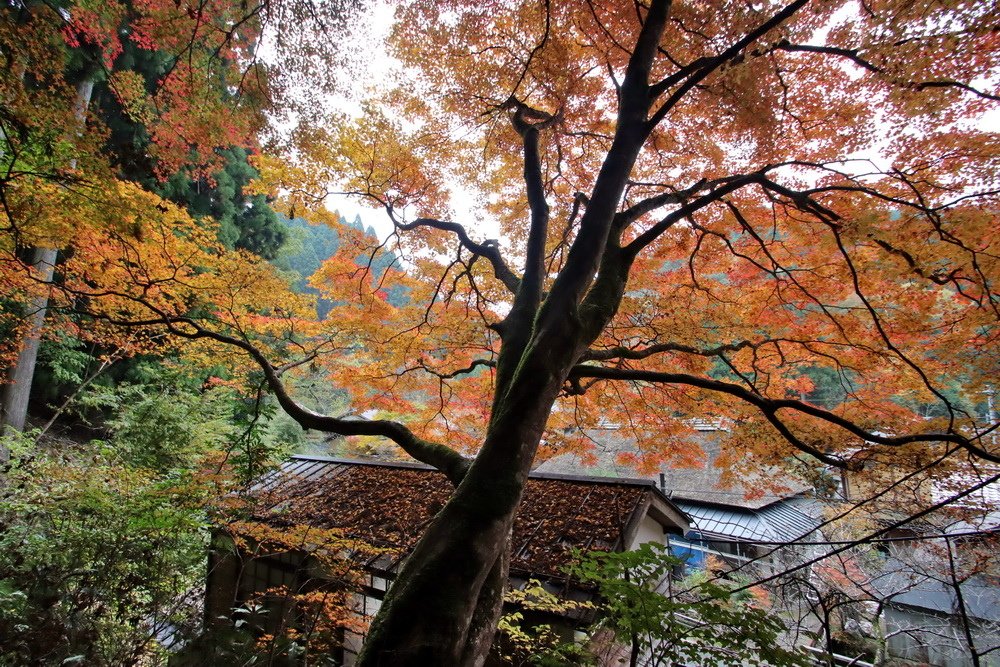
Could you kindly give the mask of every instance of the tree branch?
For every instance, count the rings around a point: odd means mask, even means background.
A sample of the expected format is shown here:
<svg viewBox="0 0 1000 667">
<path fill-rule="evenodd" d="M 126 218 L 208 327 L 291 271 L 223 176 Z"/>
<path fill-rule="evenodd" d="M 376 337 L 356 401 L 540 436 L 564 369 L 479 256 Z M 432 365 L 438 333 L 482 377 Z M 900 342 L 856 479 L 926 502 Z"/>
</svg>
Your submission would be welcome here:
<svg viewBox="0 0 1000 667">
<path fill-rule="evenodd" d="M 625 210 L 618 213 L 615 218 L 615 227 L 623 228 L 640 217 L 666 205 L 684 203 L 697 192 L 707 186 L 714 186 L 718 181 L 711 182 L 704 178 L 691 186 L 683 190 L 666 192 L 650 197 L 639 202 Z"/>
<path fill-rule="evenodd" d="M 651 101 L 648 81 L 660 38 L 664 30 L 670 6 L 670 0 L 652 0 L 629 61 L 619 95 L 619 109 L 614 138 L 596 180 L 576 238 L 569 251 L 564 267 L 554 282 L 546 303 L 552 307 L 552 317 L 563 320 L 576 317 L 576 309 L 602 263 L 610 245 L 617 245 L 617 239 L 608 240 L 615 214 L 634 164 L 651 128 L 645 125 Z"/>
<path fill-rule="evenodd" d="M 585 365 L 576 365 L 569 374 L 570 381 L 587 377 L 600 379 L 687 385 L 733 396 L 757 407 L 779 431 L 795 446 L 815 456 L 817 451 L 796 438 L 778 418 L 776 412 L 785 409 L 795 411 L 824 421 L 839 427 L 867 442 L 889 446 L 898 446 L 921 442 L 947 442 L 957 444 L 979 457 L 1000 464 L 1000 456 L 974 444 L 970 438 L 953 432 L 931 432 L 898 436 L 891 436 L 867 431 L 849 420 L 829 411 L 798 400 L 768 398 L 739 385 L 687 374 Z M 851 463 L 819 452 L 819 460 L 843 468 L 849 468 Z"/>
<path fill-rule="evenodd" d="M 471 462 L 449 447 L 417 437 L 403 424 L 389 420 L 373 420 L 349 417 L 333 417 L 317 413 L 302 406 L 292 398 L 273 367 L 261 351 L 247 341 L 204 329 L 191 320 L 184 320 L 185 324 L 194 328 L 194 333 L 176 329 L 171 322 L 167 324 L 174 334 L 191 339 L 206 338 L 239 348 L 251 356 L 264 373 L 268 386 L 284 411 L 304 428 L 345 435 L 380 436 L 390 439 L 416 460 L 426 463 L 442 471 L 456 485 L 460 482 Z"/>
<path fill-rule="evenodd" d="M 691 73 L 683 78 L 684 82 L 654 113 L 649 121 L 650 128 L 655 127 L 688 92 L 725 63 L 736 56 L 748 46 L 761 37 L 783 23 L 809 2 L 809 0 L 795 0 L 714 58 L 694 69 L 693 65 L 700 64 L 701 60 L 688 66 L 692 68 Z M 657 95 L 678 82 L 676 75 L 657 84 L 653 89 Z"/>
<path fill-rule="evenodd" d="M 725 180 L 724 184 L 673 211 L 630 242 L 623 250 L 626 256 L 633 259 L 646 247 L 652 243 L 675 224 L 689 216 L 698 210 L 716 201 L 746 185 L 760 182 L 762 175 L 769 167 L 754 173 Z"/>
<path fill-rule="evenodd" d="M 539 131 L 541 126 L 546 126 L 557 117 L 537 112 L 529 116 L 530 108 L 519 102 L 512 121 L 523 140 L 524 162 L 523 176 L 525 181 L 527 199 L 530 210 L 530 222 L 523 276 L 511 311 L 525 310 L 533 315 L 540 302 L 543 289 L 545 244 L 547 239 L 549 216 L 549 207 L 546 201 L 539 150 Z M 530 123 L 528 118 L 538 118 L 537 122 Z"/>
<path fill-rule="evenodd" d="M 799 209 L 814 216 L 829 228 L 836 243 L 837 248 L 849 272 L 854 292 L 868 312 L 874 327 L 886 347 L 917 374 L 926 388 L 942 403 L 949 414 L 950 423 L 954 423 L 956 416 L 954 407 L 941 390 L 937 388 L 922 368 L 897 346 L 890 337 L 877 310 L 862 288 L 858 271 L 841 237 L 839 221 L 840 217 L 837 213 L 824 206 L 811 197 L 810 193 L 791 190 L 763 177 L 760 181 L 766 189 L 788 198 Z M 974 447 L 970 442 L 966 445 L 972 452 Z M 987 456 L 983 456 L 989 460 L 995 460 Z"/>
<path fill-rule="evenodd" d="M 580 361 L 607 361 L 621 359 L 629 359 L 634 360 L 643 359 L 666 352 L 677 352 L 702 356 L 715 356 L 728 352 L 734 352 L 755 345 L 749 341 L 741 341 L 737 343 L 720 345 L 712 348 L 702 349 L 687 345 L 676 343 L 663 343 L 651 345 L 638 349 L 620 346 L 598 350 L 589 350 L 581 356 Z"/>
<path fill-rule="evenodd" d="M 401 372 L 404 373 L 414 371 L 423 371 L 441 380 L 451 379 L 474 372 L 478 368 L 495 368 L 496 364 L 493 360 L 485 359 L 474 359 L 468 366 L 447 373 L 434 370 L 426 365 L 423 361 L 414 366 L 408 367 Z"/>
<path fill-rule="evenodd" d="M 512 294 L 516 294 L 519 288 L 520 280 L 510 269 L 504 260 L 495 241 L 489 240 L 482 243 L 478 243 L 472 240 L 463 226 L 458 223 L 430 218 L 419 218 L 408 223 L 402 222 L 390 210 L 390 217 L 396 229 L 402 231 L 409 231 L 422 227 L 427 227 L 450 232 L 455 234 L 462 246 L 475 255 L 486 258 L 490 263 L 496 277 Z"/>
<path fill-rule="evenodd" d="M 829 46 L 793 44 L 785 40 L 774 45 L 774 49 L 789 52 L 817 53 L 838 56 L 849 60 L 858 66 L 870 72 L 878 74 L 884 74 L 886 70 L 875 65 L 861 56 L 857 50 Z M 1000 96 L 979 90 L 968 84 L 952 80 L 943 79 L 928 81 L 893 81 L 897 86 L 918 91 L 930 88 L 956 88 L 988 100 L 1000 101 Z"/>
<path fill-rule="evenodd" d="M 441 471 L 456 485 L 461 481 L 472 461 L 449 447 L 417 437 L 403 424 L 389 420 L 374 420 L 351 417 L 334 417 L 320 414 L 302 406 L 291 397 L 280 377 L 279 370 L 273 366 L 261 350 L 246 340 L 206 329 L 197 322 L 189 318 L 172 317 L 148 303 L 143 303 L 159 317 L 141 321 L 121 321 L 105 315 L 90 313 L 82 313 L 96 319 L 120 326 L 163 326 L 173 335 L 191 340 L 208 339 L 242 350 L 251 357 L 263 373 L 268 386 L 283 410 L 304 428 L 350 436 L 381 436 L 391 440 L 402 448 L 408 455 Z"/>
<path fill-rule="evenodd" d="M 523 275 L 508 315 L 497 328 L 503 340 L 503 345 L 498 359 L 496 380 L 498 392 L 504 392 L 508 383 L 513 377 L 531 337 L 533 325 L 543 295 L 545 271 L 545 247 L 548 235 L 549 207 L 546 201 L 539 149 L 539 130 L 553 123 L 558 117 L 533 109 L 512 97 L 507 103 L 514 111 L 511 122 L 523 141 L 524 164 L 523 173 L 530 212 L 529 230 L 525 255 Z"/>
</svg>

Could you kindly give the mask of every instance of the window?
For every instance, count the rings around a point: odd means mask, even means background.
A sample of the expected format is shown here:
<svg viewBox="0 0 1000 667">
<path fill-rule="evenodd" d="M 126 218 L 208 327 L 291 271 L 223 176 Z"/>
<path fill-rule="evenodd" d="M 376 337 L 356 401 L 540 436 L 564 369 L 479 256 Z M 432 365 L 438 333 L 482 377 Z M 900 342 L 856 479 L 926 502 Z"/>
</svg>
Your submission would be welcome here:
<svg viewBox="0 0 1000 667">
<path fill-rule="evenodd" d="M 237 586 L 237 602 L 251 610 L 247 620 L 257 632 L 275 635 L 280 634 L 292 621 L 292 606 L 285 596 L 268 593 L 282 588 L 294 592 L 299 590 L 302 584 L 301 570 L 302 566 L 301 557 L 288 553 L 253 557 L 244 560 L 243 568 Z"/>
</svg>

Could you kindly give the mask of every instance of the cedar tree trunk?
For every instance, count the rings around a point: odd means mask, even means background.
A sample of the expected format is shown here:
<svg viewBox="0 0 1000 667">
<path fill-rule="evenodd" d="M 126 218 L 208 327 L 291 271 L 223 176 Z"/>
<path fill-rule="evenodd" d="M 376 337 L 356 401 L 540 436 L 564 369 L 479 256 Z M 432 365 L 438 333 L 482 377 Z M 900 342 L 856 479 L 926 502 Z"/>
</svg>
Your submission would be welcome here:
<svg viewBox="0 0 1000 667">
<path fill-rule="evenodd" d="M 48 305 L 48 293 L 44 292 L 32 299 L 27 306 L 29 320 L 25 339 L 16 361 L 7 371 L 7 383 L 3 388 L 0 404 L 0 425 L 3 429 L 12 428 L 19 431 L 23 430 L 26 422 L 28 403 L 41 340 L 41 334 Z M 58 252 L 56 248 L 37 247 L 33 252 L 31 267 L 36 279 L 43 284 L 51 283 Z M 94 84 L 93 78 L 88 77 L 78 83 L 74 108 L 75 119 L 81 128 L 85 122 Z M 10 453 L 0 446 L 0 461 L 6 461 Z M 71 160 L 69 167 L 74 169 L 77 161 Z"/>
</svg>

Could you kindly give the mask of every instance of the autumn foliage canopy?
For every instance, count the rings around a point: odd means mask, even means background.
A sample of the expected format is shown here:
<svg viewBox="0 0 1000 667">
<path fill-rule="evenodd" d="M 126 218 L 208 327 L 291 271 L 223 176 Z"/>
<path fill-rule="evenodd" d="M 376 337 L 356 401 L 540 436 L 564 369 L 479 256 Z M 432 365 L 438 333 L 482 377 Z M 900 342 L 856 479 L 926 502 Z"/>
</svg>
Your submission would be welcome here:
<svg viewBox="0 0 1000 667">
<path fill-rule="evenodd" d="M 997 362 L 994 279 L 996 135 L 988 129 L 996 111 L 993 9 L 981 3 L 791 3 L 787 7 L 673 2 L 649 70 L 642 117 L 624 117 L 625 75 L 647 11 L 637 4 L 537 3 L 512 6 L 424 2 L 401 8 L 392 51 L 406 68 L 407 84 L 361 116 L 306 135 L 295 164 L 263 156 L 264 183 L 303 207 L 334 187 L 366 198 L 387 210 L 397 229 L 386 243 L 406 258 L 410 293 L 408 308 L 387 308 L 355 267 L 329 265 L 314 281 L 333 298 L 346 302 L 332 317 L 339 334 L 362 344 L 371 357 L 332 368 L 357 403 L 397 412 L 416 433 L 471 453 L 479 446 L 488 420 L 503 324 L 522 280 L 533 220 L 547 219 L 537 253 L 541 294 L 548 295 L 569 258 L 603 170 L 625 170 L 606 245 L 621 256 L 624 287 L 614 315 L 580 354 L 548 422 L 542 455 L 572 450 L 585 456 L 592 445 L 581 431 L 602 421 L 626 430 L 639 444 L 635 464 L 651 468 L 673 460 L 690 462 L 692 452 L 677 451 L 671 438 L 692 415 L 733 420 L 742 455 L 778 460 L 798 450 L 840 461 L 872 455 L 861 443 L 911 432 L 951 433 L 977 453 L 997 458 L 977 437 L 990 428 L 958 393 L 973 397 L 989 382 Z M 632 165 L 608 162 L 617 129 L 643 135 Z M 598 278 L 576 308 L 581 318 L 609 282 L 597 242 L 589 244 Z M 473 216 L 464 220 L 449 209 L 455 190 L 476 197 Z M 813 396 L 822 377 L 843 400 Z M 805 397 L 810 407 L 780 401 Z"/>
<path fill-rule="evenodd" d="M 370 651 L 412 650 L 414 664 L 472 664 L 496 599 L 489 587 L 503 570 L 504 543 L 528 468 L 538 459 L 572 451 L 586 462 L 595 453 L 590 428 L 612 425 L 636 445 L 620 459 L 647 473 L 664 465 L 699 465 L 700 452 L 682 444 L 693 416 L 726 424 L 731 442 L 725 458 L 734 476 L 747 467 L 804 474 L 825 466 L 857 470 L 889 462 L 897 475 L 943 459 L 937 470 L 1000 458 L 979 398 L 1000 366 L 997 140 L 998 9 L 995 3 L 949 1 L 793 2 L 453 2 L 402 3 L 387 45 L 400 75 L 350 114 L 314 107 L 282 126 L 255 158 L 259 191 L 324 225 L 329 193 L 348 194 L 384 211 L 394 230 L 381 245 L 345 230 L 343 247 L 310 280 L 335 307 L 323 322 L 260 258 L 220 247 L 210 226 L 116 175 L 102 156 L 101 129 L 91 121 L 79 135 L 68 131 L 73 97 L 62 73 L 44 69 L 45 49 L 99 49 L 109 85 L 126 111 L 149 121 L 157 165 L 168 172 L 186 159 L 207 165 L 217 147 L 243 143 L 268 120 L 253 101 L 267 99 L 266 77 L 254 54 L 256 19 L 238 24 L 218 2 L 202 3 L 220 19 L 208 29 L 176 3 L 133 3 L 76 11 L 58 32 L 34 15 L 4 25 L 3 57 L 26 65 L 0 73 L 4 131 L 21 133 L 4 161 L 3 291 L 9 301 L 30 290 L 53 290 L 53 326 L 69 326 L 110 346 L 136 338 L 242 372 L 261 372 L 282 407 L 304 426 L 350 436 L 380 436 L 448 474 L 459 488 L 408 562 L 372 636 Z M 128 71 L 112 71 L 120 40 L 184 55 L 152 94 Z M 299 405 L 287 379 L 320 369 L 351 398 L 352 414 L 326 417 Z M 44 242 L 65 249 L 55 286 L 35 281 L 17 251 Z M 310 56 L 283 37 L 278 23 L 275 75 L 301 76 Z M 392 250 L 399 265 L 380 276 L 366 269 L 376 254 Z M 121 22 L 117 11 L 136 14 L 128 37 L 103 27 Z M 238 91 L 222 111 L 218 86 Z M 464 591 L 430 604 L 430 590 Z M 389 286 L 402 286 L 405 299 L 386 299 Z M 213 94 L 201 96 L 198 81 L 212 81 Z M 421 632 L 436 649 L 412 645 Z"/>
</svg>

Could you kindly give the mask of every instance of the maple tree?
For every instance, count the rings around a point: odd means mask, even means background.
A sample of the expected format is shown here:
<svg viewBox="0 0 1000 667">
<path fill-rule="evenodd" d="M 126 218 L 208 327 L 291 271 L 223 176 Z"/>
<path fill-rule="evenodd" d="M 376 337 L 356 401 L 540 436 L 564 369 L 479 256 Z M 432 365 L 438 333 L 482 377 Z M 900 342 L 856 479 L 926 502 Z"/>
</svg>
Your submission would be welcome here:
<svg viewBox="0 0 1000 667">
<path fill-rule="evenodd" d="M 411 80 L 395 101 L 414 127 L 405 127 L 379 108 L 312 141 L 297 166 L 271 171 L 292 192 L 316 192 L 331 181 L 382 206 L 395 224 L 394 249 L 436 280 L 412 289 L 416 307 L 388 318 L 358 302 L 335 312 L 341 332 L 353 323 L 374 362 L 333 369 L 341 386 L 353 388 L 356 404 L 403 412 L 407 423 L 327 419 L 300 413 L 301 423 L 345 433 L 385 434 L 413 456 L 449 472 L 458 489 L 404 567 L 369 637 L 363 663 L 389 654 L 400 661 L 472 664 L 488 640 L 503 578 L 505 536 L 526 472 L 540 453 L 588 448 L 585 427 L 603 420 L 618 425 L 640 444 L 639 469 L 697 459 L 674 443 L 687 415 L 724 417 L 733 424 L 728 460 L 734 476 L 742 466 L 781 464 L 791 456 L 847 468 L 876 455 L 896 466 L 921 466 L 945 448 L 956 466 L 965 455 L 996 462 L 996 448 L 981 436 L 993 428 L 949 398 L 944 388 L 957 380 L 976 392 L 995 370 L 994 140 L 980 120 L 997 102 L 989 26 L 996 22 L 995 8 L 964 4 L 711 4 L 654 2 L 491 5 L 418 3 L 401 9 L 395 45 Z M 500 224 L 500 243 L 486 240 L 449 219 L 447 182 L 458 177 L 482 197 L 482 211 Z M 832 411 L 797 399 L 812 386 L 801 370 L 832 369 L 845 385 L 846 399 Z M 904 403 L 938 403 L 943 416 L 926 421 Z M 326 270 L 327 290 L 343 290 L 350 274 Z"/>
<path fill-rule="evenodd" d="M 734 476 L 744 467 L 830 466 L 857 470 L 864 463 L 918 470 L 941 458 L 940 475 L 973 461 L 1000 462 L 991 424 L 950 397 L 956 381 L 970 394 L 985 389 L 997 367 L 996 136 L 985 129 L 987 114 L 997 110 L 996 5 L 970 2 L 674 2 L 411 3 L 400 7 L 392 42 L 408 83 L 366 106 L 361 118 L 312 119 L 296 128 L 292 155 L 260 155 L 261 187 L 320 220 L 325 193 L 350 192 L 383 208 L 396 229 L 388 243 L 409 270 L 391 276 L 407 290 L 407 303 L 393 306 L 357 260 L 377 251 L 360 235 L 324 264 L 311 282 L 335 307 L 324 324 L 310 321 L 302 304 L 289 303 L 274 272 L 246 255 L 222 252 L 174 213 L 142 215 L 155 232 L 129 236 L 105 227 L 66 270 L 64 309 L 85 312 L 105 335 L 121 327 L 167 331 L 193 355 L 257 365 L 282 408 L 305 428 L 348 435 L 388 437 L 409 455 L 444 471 L 457 487 L 403 566 L 366 640 L 361 664 L 478 664 L 490 644 L 502 602 L 510 525 L 535 458 L 593 447 L 582 427 L 614 423 L 638 443 L 637 469 L 698 462 L 698 453 L 677 445 L 691 414 L 731 424 L 727 461 Z M 361 415 L 326 416 L 304 408 L 282 382 L 306 364 L 325 367 L 332 383 L 349 391 Z M 452 221 L 449 182 L 479 195 L 479 213 L 499 225 L 497 236 Z M 832 409 L 808 402 L 813 368 L 841 379 L 845 398 Z M 912 406 L 935 404 L 931 420 Z"/>
</svg>

